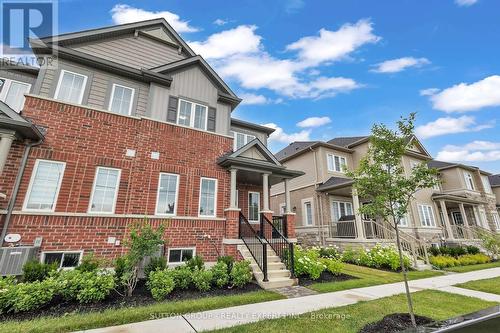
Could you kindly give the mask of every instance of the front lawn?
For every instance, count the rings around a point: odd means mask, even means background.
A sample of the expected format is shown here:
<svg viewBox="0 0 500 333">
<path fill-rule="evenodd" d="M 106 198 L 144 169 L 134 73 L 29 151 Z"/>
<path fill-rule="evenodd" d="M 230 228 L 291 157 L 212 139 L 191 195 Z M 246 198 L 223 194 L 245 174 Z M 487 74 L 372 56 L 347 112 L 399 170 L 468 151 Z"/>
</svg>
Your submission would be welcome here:
<svg viewBox="0 0 500 333">
<path fill-rule="evenodd" d="M 196 299 L 177 301 L 168 301 L 147 306 L 129 307 L 117 309 L 111 309 L 100 312 L 94 312 L 71 314 L 67 314 L 61 313 L 61 317 L 43 317 L 31 320 L 21 321 L 6 321 L 0 323 L 0 332 L 10 333 L 21 332 L 38 332 L 42 333 L 57 332 L 66 332 L 117 325 L 153 319 L 159 319 L 155 316 L 165 316 L 181 314 L 234 306 L 280 299 L 285 298 L 277 293 L 266 291 L 256 291 L 246 293 L 227 296 L 219 296 Z"/>
<path fill-rule="evenodd" d="M 496 261 L 494 262 L 487 263 L 483 264 L 479 264 L 466 266 L 460 266 L 445 268 L 444 270 L 453 272 L 462 273 L 472 271 L 485 269 L 497 267 L 500 267 L 500 261 Z"/>
<path fill-rule="evenodd" d="M 339 291 L 348 289 L 366 287 L 370 286 L 403 281 L 403 277 L 402 273 L 399 273 L 375 269 L 345 263 L 341 273 L 355 277 L 355 279 L 341 281 L 317 283 L 314 283 L 306 287 L 322 293 L 327 292 Z M 409 279 L 412 280 L 425 278 L 443 275 L 444 273 L 436 271 L 410 271 L 408 274 Z"/>
<path fill-rule="evenodd" d="M 399 295 L 337 308 L 333 308 L 304 314 L 294 318 L 284 318 L 262 321 L 250 324 L 228 328 L 217 332 L 318 332 L 357 332 L 367 324 L 378 321 L 388 314 L 405 312 L 407 308 L 405 294 Z M 416 314 L 438 320 L 442 320 L 480 310 L 495 305 L 495 303 L 469 297 L 437 291 L 426 290 L 414 293 L 413 297 Z"/>
<path fill-rule="evenodd" d="M 492 293 L 500 295 L 500 277 L 496 277 L 494 278 L 472 281 L 466 283 L 455 285 L 458 287 L 489 293 Z"/>
</svg>

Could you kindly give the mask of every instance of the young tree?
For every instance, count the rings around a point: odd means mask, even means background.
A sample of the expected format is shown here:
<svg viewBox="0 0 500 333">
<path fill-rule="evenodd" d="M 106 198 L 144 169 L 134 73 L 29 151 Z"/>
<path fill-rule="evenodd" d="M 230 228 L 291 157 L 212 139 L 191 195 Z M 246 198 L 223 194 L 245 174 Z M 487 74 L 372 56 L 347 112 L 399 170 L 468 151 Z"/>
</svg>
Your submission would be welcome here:
<svg viewBox="0 0 500 333">
<path fill-rule="evenodd" d="M 404 156 L 413 137 L 415 114 L 413 113 L 407 118 L 402 118 L 398 121 L 396 130 L 391 130 L 383 124 L 377 124 L 373 126 L 368 153 L 361 161 L 356 171 L 346 173 L 355 180 L 353 185 L 360 197 L 367 199 L 369 203 L 365 204 L 359 209 L 359 213 L 378 217 L 394 228 L 404 282 L 412 325 L 416 327 L 411 296 L 409 290 L 406 268 L 404 264 L 402 247 L 400 238 L 399 223 L 404 217 L 415 193 L 422 189 L 434 187 L 437 182 L 437 170 L 428 168 L 425 162 L 415 166 L 412 170 L 405 172 L 402 162 Z"/>
</svg>

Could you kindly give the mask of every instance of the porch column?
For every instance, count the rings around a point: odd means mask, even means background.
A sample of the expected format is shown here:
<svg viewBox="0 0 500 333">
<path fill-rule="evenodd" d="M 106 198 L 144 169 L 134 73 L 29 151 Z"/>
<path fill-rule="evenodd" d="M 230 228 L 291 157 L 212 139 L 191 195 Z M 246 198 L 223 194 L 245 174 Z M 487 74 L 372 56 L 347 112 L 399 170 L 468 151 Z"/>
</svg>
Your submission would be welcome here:
<svg viewBox="0 0 500 333">
<path fill-rule="evenodd" d="M 446 204 L 444 200 L 441 200 L 439 201 L 443 217 L 446 230 L 448 235 L 448 239 L 454 239 L 453 231 L 452 230 L 451 225 L 447 212 Z"/>
<path fill-rule="evenodd" d="M 365 236 L 363 222 L 361 214 L 359 212 L 360 205 L 357 190 L 353 187 L 352 192 L 353 210 L 354 210 L 356 229 L 356 238 L 359 239 L 365 239 Z"/>
<path fill-rule="evenodd" d="M 0 175 L 2 174 L 8 155 L 13 141 L 14 141 L 15 137 L 16 136 L 12 133 L 0 133 Z"/>
<path fill-rule="evenodd" d="M 462 216 L 464 222 L 464 226 L 467 227 L 469 227 L 469 223 L 468 220 L 463 203 L 459 203 L 460 212 Z"/>
<path fill-rule="evenodd" d="M 237 192 L 236 188 L 236 184 L 237 180 L 236 181 L 237 173 L 237 169 L 230 169 L 230 209 L 234 209 L 238 208 L 237 197 L 236 192 Z"/>
<path fill-rule="evenodd" d="M 285 179 L 284 181 L 285 193 L 285 201 L 286 209 L 285 213 L 287 214 L 292 213 L 291 208 L 290 189 L 289 183 L 289 179 Z"/>
<path fill-rule="evenodd" d="M 263 210 L 264 212 L 268 212 L 270 211 L 269 206 L 269 174 L 265 173 L 262 174 L 263 192 Z"/>
</svg>

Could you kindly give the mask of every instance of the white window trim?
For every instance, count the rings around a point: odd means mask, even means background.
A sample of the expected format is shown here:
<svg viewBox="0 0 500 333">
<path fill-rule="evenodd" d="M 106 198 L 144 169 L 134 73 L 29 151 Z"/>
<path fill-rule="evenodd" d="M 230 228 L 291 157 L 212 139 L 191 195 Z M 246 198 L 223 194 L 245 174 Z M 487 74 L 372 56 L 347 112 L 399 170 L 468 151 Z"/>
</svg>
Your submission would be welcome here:
<svg viewBox="0 0 500 333">
<path fill-rule="evenodd" d="M 433 209 L 432 205 L 424 204 L 418 204 L 418 209 L 420 224 L 421 227 L 426 228 L 434 228 L 437 226 L 436 223 L 436 217 L 434 213 L 434 209 Z M 422 219 L 420 215 L 421 209 L 421 207 L 426 207 L 430 208 L 430 213 L 432 217 L 432 220 L 433 224 L 429 225 L 425 225 L 424 222 L 426 221 L 422 220 Z M 422 214 L 424 218 L 425 220 L 425 215 L 423 214 Z"/>
<path fill-rule="evenodd" d="M 216 217 L 217 215 L 217 209 L 218 189 L 218 179 L 214 178 L 205 177 L 201 177 L 200 179 L 199 192 L 198 212 L 198 217 Z M 201 201 L 202 185 L 203 180 L 214 180 L 215 182 L 214 204 L 214 215 L 204 215 L 200 214 Z"/>
<path fill-rule="evenodd" d="M 240 134 L 244 136 L 244 140 L 243 138 L 244 143 L 242 147 L 249 143 L 250 142 L 249 137 L 253 137 L 252 141 L 257 138 L 255 135 L 249 134 L 244 133 L 236 131 L 231 131 L 233 134 L 233 150 L 236 151 L 237 149 L 237 135 Z"/>
<path fill-rule="evenodd" d="M 286 213 L 286 203 L 282 202 L 284 203 L 280 203 L 279 206 L 279 213 L 282 214 Z"/>
<path fill-rule="evenodd" d="M 492 213 L 494 225 L 495 225 L 496 230 L 500 230 L 500 216 L 498 212 L 496 211 Z"/>
<path fill-rule="evenodd" d="M 79 260 L 77 266 L 73 267 L 61 267 L 62 263 L 63 263 L 61 259 L 61 261 L 58 268 L 60 270 L 69 270 L 73 269 L 79 265 L 80 265 L 83 257 L 84 251 L 85 250 L 53 250 L 49 251 L 42 251 L 40 258 L 40 263 L 44 263 L 46 254 L 57 253 L 79 253 L 80 255 Z"/>
<path fill-rule="evenodd" d="M 471 191 L 475 191 L 476 189 L 474 180 L 472 174 L 469 172 L 464 172 L 464 177 L 466 189 L 467 189 Z M 470 183 L 469 180 L 469 175 L 470 177 Z M 468 187 L 471 186 L 472 188 Z"/>
<path fill-rule="evenodd" d="M 185 99 L 179 98 L 178 106 L 177 111 L 177 116 L 176 123 L 177 125 L 192 128 L 198 129 L 203 131 L 207 131 L 208 121 L 208 115 L 209 107 L 206 105 L 198 103 Z M 186 103 L 191 103 L 190 118 L 190 124 L 188 125 L 184 125 L 179 123 L 181 101 L 188 102 Z M 194 127 L 196 105 L 202 106 L 206 109 L 206 113 L 205 120 L 204 128 L 199 129 L 199 128 Z"/>
<path fill-rule="evenodd" d="M 480 176 L 481 180 L 485 193 L 490 194 L 494 193 L 493 192 L 491 186 L 491 185 L 487 176 L 483 175 Z"/>
<path fill-rule="evenodd" d="M 33 168 L 28 188 L 25 197 L 22 209 L 23 211 L 38 212 L 54 212 L 57 205 L 58 198 L 62 183 L 62 178 L 63 180 L 66 164 L 66 162 L 58 161 L 51 160 L 37 159 Z M 61 164 L 63 165 L 61 176 L 58 183 L 54 200 L 53 209 L 31 209 L 27 208 L 28 202 L 31 195 L 31 192 L 34 181 L 35 176 L 40 162 L 47 162 Z"/>
<path fill-rule="evenodd" d="M 87 213 L 90 214 L 101 214 L 110 215 L 115 214 L 116 205 L 118 196 L 119 189 L 121 178 L 121 169 L 115 168 L 98 166 L 95 172 L 93 185 Z M 117 184 L 114 194 L 114 199 L 113 203 L 112 210 L 111 212 L 92 211 L 91 209 L 94 196 L 97 178 L 98 173 L 100 169 L 116 170 L 118 171 Z"/>
<path fill-rule="evenodd" d="M 29 94 L 32 86 L 32 84 L 28 83 L 22 81 L 14 80 L 4 77 L 0 77 L 0 79 L 1 79 L 5 80 L 5 84 L 0 93 L 0 100 L 5 102 L 8 92 L 10 91 L 11 85 L 13 82 L 28 86 L 27 94 Z M 21 106 L 21 110 L 18 111 L 16 110 L 13 111 L 19 112 L 21 111 L 24 103 Z"/>
<path fill-rule="evenodd" d="M 342 163 L 340 163 L 340 170 L 335 170 L 335 157 L 338 157 L 340 162 L 343 159 L 345 163 L 344 164 L 347 169 L 347 158 L 344 156 L 334 154 L 330 153 L 327 153 L 327 161 L 326 159 L 327 165 L 327 170 L 330 172 L 346 173 L 344 172 L 346 171 L 342 170 Z M 330 169 L 329 165 L 328 160 L 331 155 L 332 161 L 332 165 L 333 169 Z"/>
<path fill-rule="evenodd" d="M 349 204 L 351 205 L 351 210 L 354 216 L 354 206 L 352 202 L 351 201 L 335 199 L 336 198 L 331 198 L 330 205 L 330 210 L 331 218 L 332 222 L 339 222 L 333 220 L 334 216 L 333 211 L 333 204 L 335 203 L 337 206 L 339 213 L 340 214 L 340 203 Z M 338 216 L 340 217 L 342 216 Z"/>
<path fill-rule="evenodd" d="M 114 111 L 111 111 L 111 107 L 112 105 L 115 92 L 115 88 L 118 87 L 116 86 L 131 90 L 132 91 L 131 96 L 131 98 L 128 113 L 127 111 L 127 115 L 132 115 L 133 101 L 134 101 L 135 93 L 135 89 L 130 87 L 114 83 L 112 86 L 112 91 L 110 97 L 108 108 L 108 111 L 115 113 Z"/>
<path fill-rule="evenodd" d="M 58 96 L 59 94 L 60 88 L 64 74 L 64 73 L 68 73 L 76 75 L 83 76 L 84 78 L 82 89 L 80 93 L 79 100 L 76 104 L 81 104 L 83 100 L 84 93 L 86 89 L 87 80 L 88 78 L 87 76 L 83 74 L 70 71 L 63 69 L 62 69 L 60 73 L 58 82 L 56 90 L 54 95 L 54 99 L 58 100 Z M 62 101 L 65 102 L 67 101 Z"/>
<path fill-rule="evenodd" d="M 182 265 L 186 263 L 182 261 L 178 262 L 171 262 L 169 261 L 170 255 L 170 251 L 173 250 L 192 250 L 193 252 L 193 257 L 197 256 L 196 255 L 196 247 L 175 247 L 173 248 L 168 248 L 167 258 L 167 264 L 171 266 L 173 266 Z M 182 255 L 181 256 L 182 258 Z"/>
<path fill-rule="evenodd" d="M 252 191 L 248 191 L 247 198 L 248 219 L 248 221 L 251 223 L 258 223 L 259 221 L 259 216 L 261 209 L 260 203 L 261 199 L 261 195 L 260 192 Z M 258 207 L 257 220 L 250 220 L 250 194 L 257 194 L 258 196 Z"/>
<path fill-rule="evenodd" d="M 302 220 L 303 226 L 309 226 L 307 227 L 313 226 L 315 225 L 314 206 L 313 198 L 311 196 L 310 198 L 306 198 L 301 200 L 302 214 Z M 306 203 L 309 203 L 311 206 L 311 224 L 308 224 L 307 222 L 307 218 Z"/>
<path fill-rule="evenodd" d="M 156 198 L 155 215 L 162 216 L 177 216 L 178 198 L 179 186 L 180 178 L 178 174 L 168 173 L 164 173 L 162 172 L 159 174 L 158 181 L 157 195 Z M 175 176 L 177 180 L 176 183 L 175 200 L 174 211 L 172 214 L 162 213 L 158 212 L 158 208 L 160 193 L 160 189 L 161 177 L 162 175 L 173 176 Z"/>
</svg>

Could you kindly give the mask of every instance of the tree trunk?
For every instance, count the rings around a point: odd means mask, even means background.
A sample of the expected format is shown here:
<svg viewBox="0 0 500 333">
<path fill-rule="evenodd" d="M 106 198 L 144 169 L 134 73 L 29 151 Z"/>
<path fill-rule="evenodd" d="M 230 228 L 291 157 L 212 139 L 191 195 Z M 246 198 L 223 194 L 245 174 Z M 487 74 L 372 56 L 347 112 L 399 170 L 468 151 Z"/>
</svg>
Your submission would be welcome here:
<svg viewBox="0 0 500 333">
<path fill-rule="evenodd" d="M 412 300 L 408 283 L 407 272 L 404 264 L 402 248 L 399 233 L 399 229 L 396 222 L 395 223 L 396 239 L 397 243 L 398 251 L 399 252 L 400 264 L 402 270 L 404 281 L 405 289 L 408 305 L 410 315 L 412 324 L 413 327 L 417 327 L 414 313 Z"/>
</svg>

